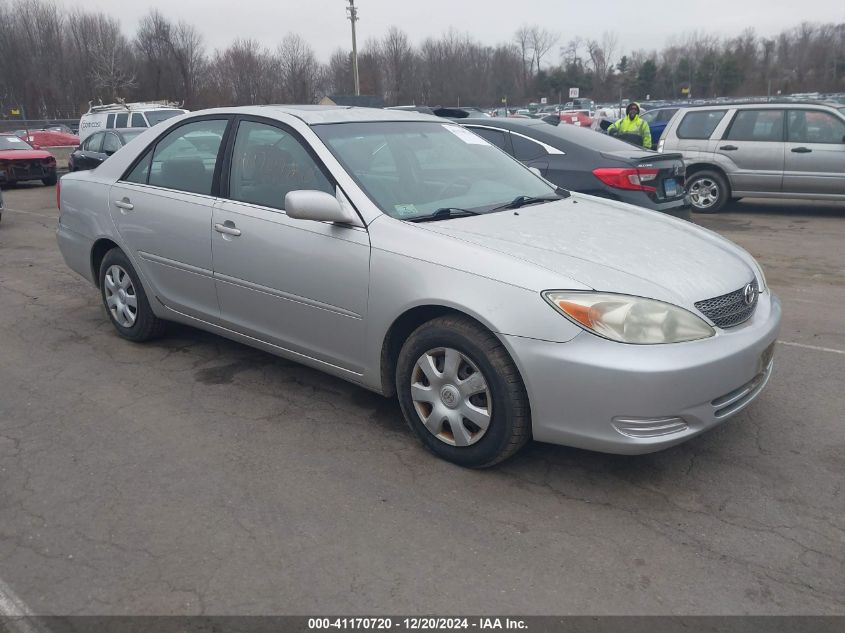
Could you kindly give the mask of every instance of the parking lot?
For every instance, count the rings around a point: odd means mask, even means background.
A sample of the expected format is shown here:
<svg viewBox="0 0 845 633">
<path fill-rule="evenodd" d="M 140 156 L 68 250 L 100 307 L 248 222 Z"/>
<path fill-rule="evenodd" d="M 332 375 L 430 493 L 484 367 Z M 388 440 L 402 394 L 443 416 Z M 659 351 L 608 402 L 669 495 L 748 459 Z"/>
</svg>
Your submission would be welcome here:
<svg viewBox="0 0 845 633">
<path fill-rule="evenodd" d="M 718 429 L 665 452 L 633 458 L 537 444 L 490 471 L 467 471 L 433 457 L 420 446 L 404 423 L 397 403 L 315 371 L 206 333 L 175 325 L 165 339 L 139 346 L 119 339 L 101 307 L 98 291 L 66 268 L 55 243 L 55 188 L 38 186 L 10 188 L 0 229 L 0 592 L 40 614 L 238 614 L 309 613 L 730 614 L 845 614 L 845 245 L 845 205 L 743 200 L 714 216 L 696 216 L 694 221 L 740 243 L 759 259 L 784 306 L 784 320 L 771 384 L 755 404 Z"/>
</svg>

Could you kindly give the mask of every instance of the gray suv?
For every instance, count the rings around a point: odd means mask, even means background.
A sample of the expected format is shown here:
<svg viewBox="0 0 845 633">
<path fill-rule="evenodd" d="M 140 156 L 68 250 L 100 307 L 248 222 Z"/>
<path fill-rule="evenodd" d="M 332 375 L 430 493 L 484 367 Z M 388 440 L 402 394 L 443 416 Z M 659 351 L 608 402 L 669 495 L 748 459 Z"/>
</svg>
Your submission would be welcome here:
<svg viewBox="0 0 845 633">
<path fill-rule="evenodd" d="M 833 200 L 845 200 L 845 113 L 841 107 L 814 103 L 766 103 L 762 104 L 718 105 L 682 109 L 670 121 L 658 144 L 657 151 L 682 153 L 686 167 L 686 181 L 693 211 L 718 212 L 728 200 L 749 196 L 758 197 Z"/>
</svg>

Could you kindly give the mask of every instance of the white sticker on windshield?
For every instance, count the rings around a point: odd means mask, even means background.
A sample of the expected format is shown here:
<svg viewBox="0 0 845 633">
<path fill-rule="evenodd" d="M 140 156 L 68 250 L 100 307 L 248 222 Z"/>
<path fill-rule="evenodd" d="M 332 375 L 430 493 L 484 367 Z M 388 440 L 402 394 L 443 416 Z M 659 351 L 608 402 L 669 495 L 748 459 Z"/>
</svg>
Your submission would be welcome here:
<svg viewBox="0 0 845 633">
<path fill-rule="evenodd" d="M 491 144 L 481 137 L 460 126 L 456 125 L 443 124 L 443 127 L 468 144 L 479 145 L 489 145 Z"/>
<path fill-rule="evenodd" d="M 9 142 L 16 143 L 20 143 L 23 141 L 22 140 L 16 137 L 13 136 L 9 136 L 5 138 L 7 138 Z"/>
</svg>

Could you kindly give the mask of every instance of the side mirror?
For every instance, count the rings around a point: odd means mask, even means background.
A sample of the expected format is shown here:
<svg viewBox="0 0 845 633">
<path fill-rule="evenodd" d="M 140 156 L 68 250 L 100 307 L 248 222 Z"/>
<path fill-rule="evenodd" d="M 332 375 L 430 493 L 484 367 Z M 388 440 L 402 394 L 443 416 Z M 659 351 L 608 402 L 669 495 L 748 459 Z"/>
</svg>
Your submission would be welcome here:
<svg viewBox="0 0 845 633">
<path fill-rule="evenodd" d="M 358 219 L 352 210 L 343 207 L 336 197 L 322 191 L 308 190 L 289 191 L 285 197 L 284 209 L 288 216 L 295 219 L 325 222 L 334 222 L 348 224 L 358 224 Z"/>
</svg>

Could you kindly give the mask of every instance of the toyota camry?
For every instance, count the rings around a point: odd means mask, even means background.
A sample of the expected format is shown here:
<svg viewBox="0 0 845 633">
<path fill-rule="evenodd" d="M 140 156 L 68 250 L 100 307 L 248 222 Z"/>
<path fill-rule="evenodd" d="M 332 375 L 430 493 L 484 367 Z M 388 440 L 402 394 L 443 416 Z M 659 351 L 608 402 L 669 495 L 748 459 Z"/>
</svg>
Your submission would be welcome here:
<svg viewBox="0 0 845 633">
<path fill-rule="evenodd" d="M 163 334 L 167 321 L 189 324 L 325 371 L 399 401 L 405 418 L 422 443 L 440 457 L 468 467 L 488 467 L 512 455 L 530 439 L 616 453 L 641 454 L 675 445 L 727 420 L 758 397 L 770 377 L 781 309 L 756 261 L 744 250 L 711 232 L 663 214 L 558 188 L 479 136 L 451 122 L 415 112 L 316 106 L 254 106 L 189 113 L 147 130 L 95 170 L 68 174 L 60 181 L 58 243 L 68 265 L 98 288 L 105 311 L 119 336 L 139 343 Z"/>
</svg>

